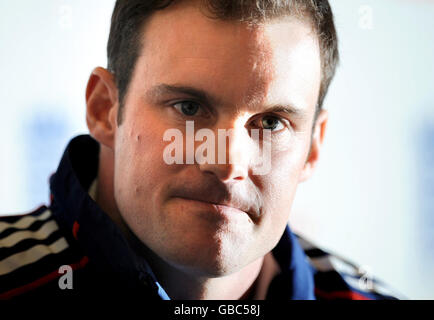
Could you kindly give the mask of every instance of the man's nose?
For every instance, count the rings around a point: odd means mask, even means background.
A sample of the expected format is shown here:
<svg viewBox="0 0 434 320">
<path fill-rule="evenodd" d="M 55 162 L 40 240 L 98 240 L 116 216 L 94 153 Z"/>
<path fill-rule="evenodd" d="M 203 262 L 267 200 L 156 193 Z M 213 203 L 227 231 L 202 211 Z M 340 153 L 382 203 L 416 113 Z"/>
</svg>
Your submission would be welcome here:
<svg viewBox="0 0 434 320">
<path fill-rule="evenodd" d="M 222 129 L 222 126 L 214 131 L 216 137 L 215 150 L 215 163 L 204 163 L 199 165 L 201 171 L 215 174 L 219 180 L 223 182 L 234 181 L 232 180 L 240 181 L 246 179 L 249 173 L 249 169 L 252 145 L 250 135 L 241 120 L 240 122 Z"/>
</svg>

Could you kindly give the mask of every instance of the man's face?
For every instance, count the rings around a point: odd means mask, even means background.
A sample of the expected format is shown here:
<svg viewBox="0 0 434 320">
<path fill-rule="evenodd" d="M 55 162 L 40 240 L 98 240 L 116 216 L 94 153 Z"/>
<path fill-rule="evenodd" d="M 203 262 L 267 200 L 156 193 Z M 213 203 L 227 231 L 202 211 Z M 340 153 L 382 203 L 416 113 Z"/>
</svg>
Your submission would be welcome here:
<svg viewBox="0 0 434 320">
<path fill-rule="evenodd" d="M 221 276 L 237 271 L 267 253 L 277 244 L 287 223 L 292 202 L 310 147 L 311 131 L 320 83 L 320 56 L 317 38 L 308 24 L 291 18 L 250 27 L 246 24 L 207 18 L 191 3 L 182 3 L 153 14 L 144 29 L 142 50 L 136 64 L 125 101 L 122 124 L 117 128 L 115 139 L 115 198 L 122 216 L 135 235 L 160 257 L 173 266 L 205 276 Z M 162 140 L 167 129 L 179 129 L 186 136 L 186 120 L 194 121 L 195 130 L 208 128 L 218 137 L 218 129 L 234 129 L 225 152 L 233 158 L 233 164 L 166 164 L 163 158 L 164 149 L 170 142 Z M 271 169 L 266 175 L 255 175 L 251 159 L 264 142 L 271 144 Z M 252 128 L 273 129 L 268 141 L 254 140 L 248 135 Z M 297 112 L 285 113 L 282 108 L 268 111 L 275 106 L 298 108 Z M 209 203 L 224 203 L 228 206 L 214 206 Z M 194 147 L 198 147 L 203 142 L 195 142 Z M 230 209 L 231 205 L 243 210 Z M 184 161 L 186 144 L 184 139 Z"/>
</svg>

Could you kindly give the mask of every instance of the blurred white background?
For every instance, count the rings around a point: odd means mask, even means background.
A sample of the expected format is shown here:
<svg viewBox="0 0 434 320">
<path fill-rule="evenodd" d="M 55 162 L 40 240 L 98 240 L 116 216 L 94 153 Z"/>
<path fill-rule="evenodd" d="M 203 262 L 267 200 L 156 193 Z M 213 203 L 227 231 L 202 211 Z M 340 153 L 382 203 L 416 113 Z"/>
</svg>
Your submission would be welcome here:
<svg viewBox="0 0 434 320">
<path fill-rule="evenodd" d="M 292 228 L 319 245 L 366 267 L 376 276 L 410 299 L 434 299 L 434 166 L 434 1 L 422 0 L 331 0 L 340 42 L 341 63 L 324 105 L 331 114 L 320 166 L 312 180 L 299 186 L 291 217 Z M 84 92 L 88 77 L 94 66 L 106 66 L 106 45 L 114 0 L 20 0 L 12 1 L 0 0 L 0 94 L 2 123 L 0 129 L 0 215 L 28 211 L 48 201 L 48 177 L 55 171 L 64 148 L 71 137 L 86 132 Z"/>
</svg>

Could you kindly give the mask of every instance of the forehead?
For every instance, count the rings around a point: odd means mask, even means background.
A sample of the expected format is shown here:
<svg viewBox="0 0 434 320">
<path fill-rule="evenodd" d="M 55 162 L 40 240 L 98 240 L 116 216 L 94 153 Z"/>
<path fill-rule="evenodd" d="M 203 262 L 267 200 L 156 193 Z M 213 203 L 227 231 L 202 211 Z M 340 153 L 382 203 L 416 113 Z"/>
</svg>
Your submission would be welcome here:
<svg viewBox="0 0 434 320">
<path fill-rule="evenodd" d="M 142 36 L 143 45 L 136 69 L 140 76 L 144 78 L 149 85 L 160 83 L 189 86 L 204 90 L 219 97 L 223 102 L 234 102 L 254 105 L 266 102 L 275 103 L 289 103 L 304 106 L 315 105 L 320 86 L 320 61 L 318 41 L 308 22 L 303 22 L 295 18 L 289 17 L 260 24 L 249 24 L 237 21 L 225 21 L 208 17 L 191 1 L 177 3 L 153 14 L 147 22 Z"/>
</svg>

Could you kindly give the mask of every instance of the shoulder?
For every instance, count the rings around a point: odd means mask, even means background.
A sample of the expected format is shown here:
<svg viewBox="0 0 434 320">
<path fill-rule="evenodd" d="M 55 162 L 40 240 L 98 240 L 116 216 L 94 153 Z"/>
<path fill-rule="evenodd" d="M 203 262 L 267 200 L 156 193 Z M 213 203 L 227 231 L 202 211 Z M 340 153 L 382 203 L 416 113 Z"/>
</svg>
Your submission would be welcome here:
<svg viewBox="0 0 434 320">
<path fill-rule="evenodd" d="M 392 290 L 389 286 L 372 275 L 368 267 L 357 265 L 338 255 L 330 252 L 319 247 L 312 242 L 299 235 L 296 235 L 298 241 L 305 253 L 308 261 L 312 267 L 314 272 L 315 290 L 316 298 L 325 300 L 334 299 L 365 300 L 397 299 L 398 294 Z"/>
<path fill-rule="evenodd" d="M 27 214 L 0 217 L 0 299 L 10 298 L 21 294 L 41 286 L 54 280 L 60 276 L 58 268 L 62 265 L 71 263 L 76 257 L 75 251 L 72 247 L 73 242 L 70 238 L 59 226 L 50 209 L 46 206 L 42 206 L 37 209 Z"/>
</svg>

